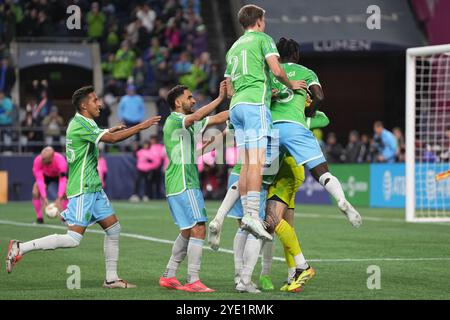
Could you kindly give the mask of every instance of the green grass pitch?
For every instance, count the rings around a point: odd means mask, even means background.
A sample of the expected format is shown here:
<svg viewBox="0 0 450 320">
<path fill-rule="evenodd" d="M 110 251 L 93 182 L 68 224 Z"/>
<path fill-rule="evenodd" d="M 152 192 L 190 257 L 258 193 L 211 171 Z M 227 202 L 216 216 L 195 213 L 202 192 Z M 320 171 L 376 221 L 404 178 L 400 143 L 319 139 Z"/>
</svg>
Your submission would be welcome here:
<svg viewBox="0 0 450 320">
<path fill-rule="evenodd" d="M 449 241 L 450 223 L 411 224 L 404 222 L 404 210 L 360 208 L 364 225 L 359 229 L 353 229 L 336 207 L 298 205 L 296 213 L 296 228 L 305 256 L 317 271 L 316 277 L 299 294 L 285 293 L 277 291 L 286 277 L 286 267 L 282 259 L 275 259 L 272 268 L 272 277 L 277 290 L 257 294 L 239 294 L 234 291 L 233 278 L 233 257 L 230 253 L 237 223 L 231 219 L 226 219 L 222 236 L 221 247 L 226 251 L 216 252 L 206 249 L 203 254 L 201 274 L 202 281 L 218 291 L 210 294 L 195 294 L 163 289 L 158 286 L 158 279 L 163 272 L 171 252 L 171 243 L 177 236 L 179 229 L 173 224 L 166 201 L 154 201 L 147 203 L 112 202 L 121 222 L 122 230 L 120 248 L 119 275 L 139 287 L 133 290 L 109 290 L 100 288 L 104 279 L 103 234 L 98 226 L 92 226 L 77 249 L 29 253 L 18 263 L 12 274 L 7 274 L 3 265 L 0 271 L 0 299 L 183 299 L 259 299 L 263 300 L 290 299 L 450 299 L 450 268 Z M 4 259 L 10 239 L 28 240 L 54 233 L 64 233 L 64 228 L 59 221 L 46 219 L 46 225 L 34 225 L 34 214 L 31 203 L 11 203 L 7 205 L 0 205 L 0 250 Z M 68 277 L 67 268 L 72 265 L 80 266 L 81 274 L 81 290 L 68 290 L 66 284 Z M 367 283 L 372 273 L 368 273 L 368 266 L 379 266 L 381 273 L 381 289 L 368 290 Z M 209 201 L 205 204 L 211 219 L 220 203 Z M 186 278 L 186 260 L 180 268 L 178 277 L 183 283 Z M 283 257 L 281 243 L 276 239 L 275 257 Z M 254 281 L 259 278 L 260 266 L 259 262 L 254 273 Z"/>
</svg>

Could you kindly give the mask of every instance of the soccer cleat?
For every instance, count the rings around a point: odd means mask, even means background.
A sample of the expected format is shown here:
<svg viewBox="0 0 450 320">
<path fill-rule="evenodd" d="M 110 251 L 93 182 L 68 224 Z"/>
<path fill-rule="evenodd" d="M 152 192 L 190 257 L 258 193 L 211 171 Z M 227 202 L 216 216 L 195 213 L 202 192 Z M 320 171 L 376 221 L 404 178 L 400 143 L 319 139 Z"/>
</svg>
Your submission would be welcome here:
<svg viewBox="0 0 450 320">
<path fill-rule="evenodd" d="M 20 242 L 17 240 L 10 240 L 7 254 L 6 259 L 6 267 L 7 273 L 11 273 L 13 268 L 16 264 L 22 257 L 20 253 L 20 246 L 19 248 Z"/>
<path fill-rule="evenodd" d="M 280 291 L 284 292 L 288 292 L 289 291 L 288 289 L 291 283 L 287 282 L 283 283 L 285 284 L 280 288 Z"/>
<path fill-rule="evenodd" d="M 271 279 L 269 275 L 261 275 L 259 279 L 259 288 L 263 290 L 274 290 L 274 286 Z"/>
<path fill-rule="evenodd" d="M 217 219 L 213 219 L 209 224 L 208 229 L 208 242 L 212 250 L 217 251 L 219 248 L 220 242 L 221 228 L 222 226 Z"/>
<path fill-rule="evenodd" d="M 126 281 L 122 279 L 118 279 L 116 280 L 111 282 L 107 282 L 106 279 L 102 287 L 105 288 L 114 289 L 119 288 L 128 289 L 135 288 L 138 286 L 129 283 Z"/>
<path fill-rule="evenodd" d="M 168 288 L 169 289 L 182 290 L 184 289 L 182 284 L 176 279 L 176 277 L 167 278 L 165 277 L 161 277 L 159 280 L 159 285 L 162 287 Z"/>
<path fill-rule="evenodd" d="M 338 206 L 339 208 L 344 214 L 352 225 L 353 227 L 358 228 L 360 227 L 362 223 L 362 219 L 360 215 L 352 205 L 345 199 L 338 201 Z"/>
<path fill-rule="evenodd" d="M 302 269 L 297 269 L 295 274 L 294 279 L 290 285 L 289 284 L 288 291 L 291 292 L 300 292 L 308 281 L 314 277 L 316 273 L 314 269 L 312 267 L 308 267 L 308 268 L 304 270 Z"/>
<path fill-rule="evenodd" d="M 247 214 L 242 219 L 242 226 L 241 228 L 248 231 L 254 235 L 256 237 L 261 239 L 272 240 L 273 238 L 265 229 L 265 228 L 262 222 L 259 218 L 254 218 Z"/>
<path fill-rule="evenodd" d="M 238 292 L 243 293 L 261 293 L 261 292 L 253 282 L 246 284 L 241 280 L 238 283 L 235 288 Z"/>
<path fill-rule="evenodd" d="M 196 281 L 192 283 L 186 283 L 181 290 L 188 292 L 192 292 L 207 293 L 214 292 L 216 291 L 210 288 L 209 288 L 205 285 L 199 280 Z"/>
<path fill-rule="evenodd" d="M 43 218 L 37 218 L 36 223 L 39 224 L 43 224 L 44 222 Z"/>
</svg>

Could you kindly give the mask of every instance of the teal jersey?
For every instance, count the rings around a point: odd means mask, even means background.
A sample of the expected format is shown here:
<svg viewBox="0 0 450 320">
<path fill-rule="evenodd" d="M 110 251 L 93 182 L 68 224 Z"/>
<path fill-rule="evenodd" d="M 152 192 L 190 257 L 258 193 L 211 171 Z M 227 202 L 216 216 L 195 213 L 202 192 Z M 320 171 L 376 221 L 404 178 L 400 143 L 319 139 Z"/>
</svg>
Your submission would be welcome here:
<svg viewBox="0 0 450 320">
<path fill-rule="evenodd" d="M 97 170 L 99 151 L 97 145 L 101 138 L 109 130 L 103 130 L 98 127 L 94 120 L 85 117 L 78 113 L 76 114 L 69 124 L 66 133 L 66 156 L 68 164 L 68 173 L 67 194 L 68 198 L 74 197 L 84 193 L 90 193 L 102 190 L 102 184 Z"/>
<path fill-rule="evenodd" d="M 226 58 L 227 67 L 226 68 L 225 77 L 230 78 L 233 86 L 234 92 L 230 105 L 230 110 L 237 104 L 270 105 L 271 94 L 270 73 L 270 69 L 266 62 L 266 58 L 272 55 L 280 56 L 273 40 L 269 35 L 262 32 L 250 31 L 246 31 L 232 46 L 227 53 Z"/>
<path fill-rule="evenodd" d="M 271 74 L 272 88 L 278 91 L 277 97 L 273 99 L 270 106 L 273 123 L 280 122 L 291 122 L 300 124 L 308 128 L 306 121 L 304 112 L 307 92 L 304 90 L 296 90 L 295 92 L 281 83 Z M 301 65 L 293 63 L 284 63 L 282 66 L 290 80 L 305 80 L 308 86 L 315 85 L 320 85 L 317 75 L 311 70 Z"/>
<path fill-rule="evenodd" d="M 164 138 L 164 143 L 169 160 L 169 164 L 165 174 L 165 181 L 166 195 L 169 196 L 180 194 L 187 189 L 193 189 L 200 188 L 199 176 L 196 161 L 196 136 L 205 130 L 209 119 L 209 117 L 204 118 L 202 121 L 196 122 L 185 130 L 184 121 L 187 115 L 175 112 L 172 112 L 167 119 L 163 129 Z"/>
</svg>

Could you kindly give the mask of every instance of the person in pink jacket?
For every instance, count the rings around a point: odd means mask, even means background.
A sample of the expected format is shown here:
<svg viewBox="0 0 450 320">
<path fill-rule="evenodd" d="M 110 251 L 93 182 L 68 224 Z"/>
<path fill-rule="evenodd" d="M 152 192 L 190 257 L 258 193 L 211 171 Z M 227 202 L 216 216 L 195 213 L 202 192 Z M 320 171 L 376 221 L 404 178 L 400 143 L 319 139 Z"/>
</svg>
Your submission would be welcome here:
<svg viewBox="0 0 450 320">
<path fill-rule="evenodd" d="M 39 224 L 43 223 L 43 219 L 42 208 L 47 206 L 48 202 L 47 193 L 47 188 L 50 183 L 54 182 L 58 183 L 58 189 L 57 196 L 55 203 L 59 210 L 61 211 L 67 208 L 68 201 L 66 196 L 67 174 L 67 162 L 64 156 L 57 152 L 56 153 L 52 147 L 45 147 L 38 156 L 34 159 L 33 166 L 33 174 L 36 180 L 33 186 L 32 193 L 32 202 L 36 213 L 37 221 Z"/>
<path fill-rule="evenodd" d="M 166 156 L 165 149 L 164 145 L 159 142 L 158 137 L 155 135 L 150 137 L 150 146 L 148 151 L 148 155 L 152 162 L 150 171 L 148 196 L 152 199 L 154 198 L 159 199 L 163 198 L 162 193 L 162 171 Z"/>
<path fill-rule="evenodd" d="M 101 153 L 98 159 L 97 171 L 98 171 L 100 179 L 102 183 L 102 188 L 105 189 L 106 185 L 105 186 L 106 175 L 108 171 L 108 169 L 106 161 L 103 155 Z"/>
</svg>

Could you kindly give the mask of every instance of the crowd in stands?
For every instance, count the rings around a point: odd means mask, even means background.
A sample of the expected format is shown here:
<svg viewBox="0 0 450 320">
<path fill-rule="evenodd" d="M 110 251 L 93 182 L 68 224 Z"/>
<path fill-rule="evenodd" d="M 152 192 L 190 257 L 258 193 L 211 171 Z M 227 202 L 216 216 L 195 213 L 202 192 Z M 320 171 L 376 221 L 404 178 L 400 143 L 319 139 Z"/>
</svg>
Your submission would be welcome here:
<svg viewBox="0 0 450 320">
<path fill-rule="evenodd" d="M 117 103 L 117 119 L 130 127 L 145 118 L 145 103 L 143 97 L 153 96 L 162 125 L 170 112 L 165 100 L 168 90 L 175 84 L 184 84 L 193 92 L 197 102 L 195 109 L 207 104 L 216 97 L 222 74 L 219 63 L 212 60 L 208 51 L 208 37 L 206 27 L 202 20 L 199 0 L 149 0 L 131 1 L 106 0 L 95 2 L 84 0 L 0 0 L 0 142 L 0 152 L 14 149 L 5 147 L 5 141 L 20 140 L 24 147 L 22 151 L 38 153 L 43 145 L 52 145 L 58 151 L 63 151 L 65 126 L 68 120 L 61 117 L 57 107 L 53 102 L 53 95 L 47 79 L 32 80 L 30 99 L 24 102 L 22 116 L 10 97 L 16 78 L 8 48 L 11 41 L 18 37 L 83 37 L 100 44 L 102 73 L 104 82 L 103 105 L 100 116 L 96 121 L 103 129 L 110 126 L 109 119 L 112 113 L 112 105 Z M 382 122 L 375 122 L 373 135 L 354 131 L 350 132 L 346 146 L 341 146 L 333 132 L 328 132 L 325 142 L 319 129 L 315 134 L 329 163 L 346 163 L 403 162 L 405 158 L 405 142 L 401 128 L 394 128 L 390 131 L 384 128 Z M 139 136 L 130 149 L 120 149 L 132 151 L 136 155 L 138 172 L 133 200 L 162 197 L 162 173 L 166 159 L 155 155 L 163 149 L 161 142 L 162 127 L 158 127 L 158 133 L 148 141 L 141 141 Z M 211 161 L 199 165 L 204 192 L 214 198 L 222 197 L 218 191 L 220 185 L 226 185 L 227 172 Z M 66 8 L 73 4 L 79 6 L 82 13 L 82 30 L 69 30 L 66 26 Z M 20 125 L 20 137 L 5 128 Z M 139 186 L 143 180 L 147 182 L 144 194 L 139 194 Z M 424 157 L 437 162 L 431 149 Z M 450 128 L 447 135 L 450 141 Z"/>
</svg>

